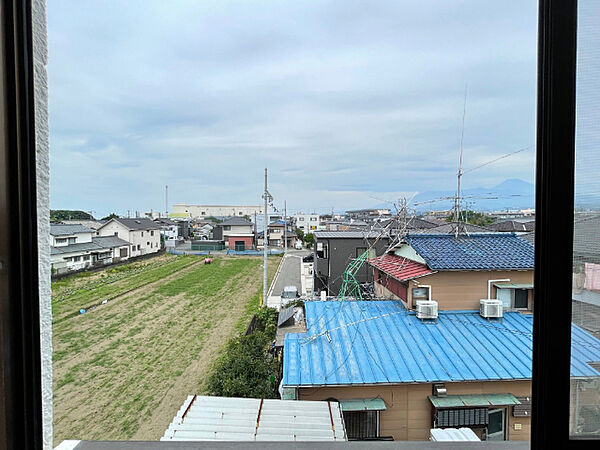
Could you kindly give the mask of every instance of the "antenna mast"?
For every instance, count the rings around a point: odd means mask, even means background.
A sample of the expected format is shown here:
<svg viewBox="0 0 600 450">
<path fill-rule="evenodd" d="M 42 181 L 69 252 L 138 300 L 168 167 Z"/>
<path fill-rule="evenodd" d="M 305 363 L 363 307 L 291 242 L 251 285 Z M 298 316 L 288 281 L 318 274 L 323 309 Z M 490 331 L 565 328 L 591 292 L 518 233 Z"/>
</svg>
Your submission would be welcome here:
<svg viewBox="0 0 600 450">
<path fill-rule="evenodd" d="M 460 149 L 459 166 L 457 176 L 457 193 L 455 199 L 454 211 L 455 221 L 456 219 L 455 237 L 458 237 L 460 230 L 460 206 L 461 184 L 462 171 L 463 153 L 464 131 L 465 118 L 466 112 L 467 90 L 467 86 L 465 86 L 464 106 L 463 110 L 462 127 L 461 134 Z"/>
</svg>

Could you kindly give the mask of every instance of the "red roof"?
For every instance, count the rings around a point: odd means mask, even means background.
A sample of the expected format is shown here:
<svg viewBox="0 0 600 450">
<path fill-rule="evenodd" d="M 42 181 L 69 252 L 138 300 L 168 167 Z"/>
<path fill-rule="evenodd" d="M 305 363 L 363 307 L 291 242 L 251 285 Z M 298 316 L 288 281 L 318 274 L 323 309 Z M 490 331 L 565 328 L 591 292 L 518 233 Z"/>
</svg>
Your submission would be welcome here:
<svg viewBox="0 0 600 450">
<path fill-rule="evenodd" d="M 404 257 L 401 257 L 389 254 L 384 255 L 376 258 L 369 259 L 369 264 L 387 274 L 400 281 L 404 281 L 434 273 L 434 271 L 430 270 L 427 266 Z"/>
</svg>

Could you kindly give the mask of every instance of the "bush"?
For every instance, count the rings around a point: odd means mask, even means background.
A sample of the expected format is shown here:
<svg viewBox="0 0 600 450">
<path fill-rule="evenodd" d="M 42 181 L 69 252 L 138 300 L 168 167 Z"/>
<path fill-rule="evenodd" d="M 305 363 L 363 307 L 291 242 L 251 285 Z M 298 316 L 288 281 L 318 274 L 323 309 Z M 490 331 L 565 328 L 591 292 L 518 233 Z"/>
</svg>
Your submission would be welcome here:
<svg viewBox="0 0 600 450">
<path fill-rule="evenodd" d="M 208 379 L 207 386 L 212 395 L 230 397 L 263 398 L 277 398 L 275 387 L 270 380 L 278 375 L 278 362 L 266 351 L 272 340 L 272 336 L 265 331 L 258 331 L 250 335 L 246 336 L 241 335 L 229 341 L 226 347 L 224 355 L 220 358 Z"/>
</svg>

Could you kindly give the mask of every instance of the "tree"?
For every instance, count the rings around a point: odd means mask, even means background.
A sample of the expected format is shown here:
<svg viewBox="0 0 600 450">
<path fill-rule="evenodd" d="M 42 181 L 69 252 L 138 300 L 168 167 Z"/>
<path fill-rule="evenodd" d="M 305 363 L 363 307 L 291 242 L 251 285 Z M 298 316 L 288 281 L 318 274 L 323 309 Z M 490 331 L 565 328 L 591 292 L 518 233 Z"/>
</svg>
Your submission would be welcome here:
<svg viewBox="0 0 600 450">
<path fill-rule="evenodd" d="M 304 233 L 302 229 L 298 228 L 296 228 L 296 233 L 298 240 L 303 241 L 304 241 Z"/>
<path fill-rule="evenodd" d="M 119 218 L 120 216 L 115 213 L 110 213 L 109 215 L 101 219 L 102 220 L 110 220 L 114 218 Z"/>
<path fill-rule="evenodd" d="M 51 221 L 76 220 L 94 220 L 94 217 L 90 214 L 80 210 L 50 210 L 50 217 Z"/>
<path fill-rule="evenodd" d="M 460 211 L 460 221 L 464 223 L 469 223 L 475 225 L 481 226 L 485 226 L 489 225 L 493 223 L 493 218 L 483 213 L 474 211 L 466 210 L 468 211 Z M 454 212 L 445 220 L 448 222 L 454 222 L 456 221 Z"/>
<path fill-rule="evenodd" d="M 312 248 L 312 247 L 314 243 L 314 235 L 311 233 L 309 233 L 304 236 L 304 241 L 309 249 Z"/>
</svg>

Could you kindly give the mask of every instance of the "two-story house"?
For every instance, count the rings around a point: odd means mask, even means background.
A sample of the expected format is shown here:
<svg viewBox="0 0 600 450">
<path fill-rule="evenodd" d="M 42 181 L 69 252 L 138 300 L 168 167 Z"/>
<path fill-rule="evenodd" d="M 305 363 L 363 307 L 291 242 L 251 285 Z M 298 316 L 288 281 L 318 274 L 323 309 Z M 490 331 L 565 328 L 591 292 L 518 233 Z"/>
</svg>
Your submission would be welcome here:
<svg viewBox="0 0 600 450">
<path fill-rule="evenodd" d="M 316 231 L 324 229 L 321 223 L 319 214 L 310 214 L 298 213 L 294 215 L 294 220 L 296 228 L 302 230 L 304 234 L 314 233 Z"/>
<path fill-rule="evenodd" d="M 436 300 L 440 310 L 480 309 L 480 299 L 502 299 L 504 309 L 533 310 L 533 282 L 534 246 L 511 233 L 482 233 L 477 234 L 461 234 L 457 237 L 453 234 L 407 234 L 393 250 L 384 255 L 369 260 L 373 273 L 376 294 L 379 298 L 400 299 L 408 309 L 414 309 L 418 300 Z"/>
<path fill-rule="evenodd" d="M 268 229 L 268 245 L 272 247 L 284 247 L 284 241 L 287 240 L 287 247 L 292 248 L 295 243 L 297 239 L 296 231 L 294 231 L 288 226 L 284 234 L 285 222 L 282 220 L 277 220 L 277 221 L 270 223 Z"/>
<path fill-rule="evenodd" d="M 342 275 L 350 263 L 370 248 L 373 257 L 382 255 L 391 243 L 389 235 L 382 236 L 382 232 L 356 231 L 316 231 L 314 235 L 314 292 L 320 292 L 324 291 L 330 296 L 337 296 L 343 281 Z M 365 263 L 354 276 L 359 283 L 373 282 L 373 273 Z"/>
<path fill-rule="evenodd" d="M 161 249 L 160 234 L 160 226 L 148 218 L 113 218 L 102 225 L 97 231 L 98 236 L 114 236 L 126 240 L 129 244 L 131 257 L 139 256 L 157 252 Z"/>
<path fill-rule="evenodd" d="M 129 258 L 129 243 L 117 237 L 103 237 L 95 236 L 96 230 L 77 224 L 51 224 L 51 265 L 53 273 L 61 273 L 83 269 L 90 266 L 100 264 L 107 264 Z"/>
<path fill-rule="evenodd" d="M 254 247 L 254 240 L 253 223 L 241 217 L 232 217 L 215 226 L 213 230 L 213 240 L 225 242 L 225 246 L 230 249 L 240 251 L 251 249 Z"/>
</svg>

